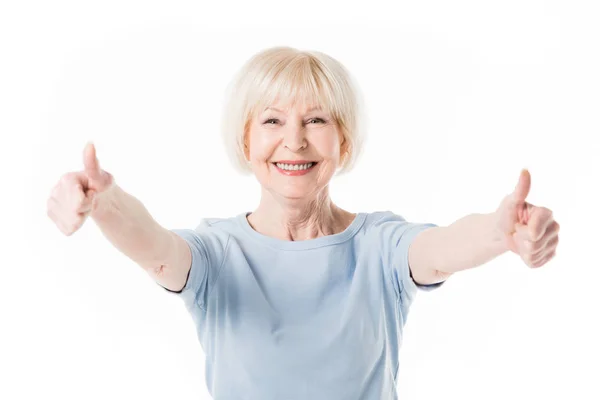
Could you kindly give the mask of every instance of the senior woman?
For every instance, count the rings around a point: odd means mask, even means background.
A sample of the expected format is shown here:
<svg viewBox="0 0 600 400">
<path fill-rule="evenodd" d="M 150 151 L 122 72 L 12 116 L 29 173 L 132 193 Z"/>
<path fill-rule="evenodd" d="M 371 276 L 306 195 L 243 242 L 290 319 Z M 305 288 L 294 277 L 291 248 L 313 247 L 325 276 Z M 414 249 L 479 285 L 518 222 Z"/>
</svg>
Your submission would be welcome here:
<svg viewBox="0 0 600 400">
<path fill-rule="evenodd" d="M 530 267 L 540 267 L 554 256 L 558 241 L 558 225 L 549 209 L 525 202 L 530 186 L 530 174 L 523 169 L 516 188 L 504 198 L 494 212 L 469 215 L 443 228 L 431 223 L 414 223 L 390 211 L 352 212 L 338 207 L 329 196 L 329 182 L 335 174 L 349 171 L 361 150 L 362 120 L 361 101 L 349 73 L 338 61 L 323 53 L 278 47 L 265 50 L 250 58 L 233 81 L 224 113 L 224 133 L 229 153 L 241 171 L 253 173 L 263 189 L 259 205 L 251 212 L 243 212 L 228 218 L 206 218 L 193 229 L 166 229 L 153 220 L 141 202 L 117 185 L 112 175 L 100 168 L 92 143 L 84 148 L 84 170 L 63 175 L 48 201 L 48 214 L 66 236 L 76 232 L 89 215 L 112 244 L 151 275 L 158 285 L 182 298 L 195 323 L 200 342 L 206 354 L 206 385 L 214 399 L 396 399 L 396 382 L 402 333 L 410 306 L 418 290 L 434 290 L 456 272 L 479 266 L 507 251 L 515 252 Z"/>
</svg>

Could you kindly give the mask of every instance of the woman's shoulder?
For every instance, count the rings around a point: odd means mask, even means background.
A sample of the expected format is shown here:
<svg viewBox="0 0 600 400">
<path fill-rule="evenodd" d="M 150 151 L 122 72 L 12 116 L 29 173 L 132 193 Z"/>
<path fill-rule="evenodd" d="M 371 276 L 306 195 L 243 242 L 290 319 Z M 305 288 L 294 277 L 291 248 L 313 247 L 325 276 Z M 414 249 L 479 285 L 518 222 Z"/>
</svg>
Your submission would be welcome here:
<svg viewBox="0 0 600 400">
<path fill-rule="evenodd" d="M 247 222 L 246 218 L 249 212 L 244 212 L 225 217 L 203 217 L 196 225 L 196 231 L 201 232 L 225 232 L 230 233 L 243 231 L 247 226 Z M 356 218 L 365 222 L 361 224 L 363 229 L 376 229 L 384 224 L 397 223 L 407 223 L 408 221 L 404 218 L 402 214 L 389 210 L 375 210 L 377 211 L 355 212 Z"/>
<path fill-rule="evenodd" d="M 388 220 L 404 220 L 403 216 L 402 215 L 390 210 L 377 210 L 375 211 L 367 212 L 368 219 L 369 219 L 375 222 L 379 221 Z"/>
<path fill-rule="evenodd" d="M 210 217 L 210 216 L 200 218 L 197 222 L 195 226 L 195 231 L 199 233 L 216 233 L 220 232 L 229 233 L 233 230 L 239 228 L 240 218 L 242 217 L 242 213 L 230 216 L 214 216 Z"/>
<path fill-rule="evenodd" d="M 388 211 L 378 211 L 369 213 L 365 225 L 365 229 L 370 233 L 366 236 L 370 237 L 374 236 L 380 240 L 386 241 L 388 239 L 394 242 L 398 241 L 401 237 L 407 236 L 407 233 L 431 227 L 437 226 L 436 224 L 428 221 L 422 221 L 418 219 L 406 219 L 403 215 L 396 212 L 387 210 Z"/>
<path fill-rule="evenodd" d="M 393 211 L 389 210 L 380 210 L 376 211 L 366 212 L 366 221 L 365 226 L 368 228 L 373 229 L 381 227 L 383 224 L 396 223 L 403 223 L 407 222 L 403 215 Z"/>
</svg>

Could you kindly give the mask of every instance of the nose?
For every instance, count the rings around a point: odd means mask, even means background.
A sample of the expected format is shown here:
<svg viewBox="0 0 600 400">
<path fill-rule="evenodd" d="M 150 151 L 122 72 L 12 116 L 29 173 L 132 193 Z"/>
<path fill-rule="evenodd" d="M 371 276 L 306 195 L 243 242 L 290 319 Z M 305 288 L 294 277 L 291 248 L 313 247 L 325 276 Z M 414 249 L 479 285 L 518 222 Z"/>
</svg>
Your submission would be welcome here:
<svg viewBox="0 0 600 400">
<path fill-rule="evenodd" d="M 286 148 L 293 152 L 297 152 L 306 148 L 308 143 L 307 142 L 304 127 L 296 125 L 292 125 L 285 129 L 283 140 L 283 143 Z"/>
</svg>

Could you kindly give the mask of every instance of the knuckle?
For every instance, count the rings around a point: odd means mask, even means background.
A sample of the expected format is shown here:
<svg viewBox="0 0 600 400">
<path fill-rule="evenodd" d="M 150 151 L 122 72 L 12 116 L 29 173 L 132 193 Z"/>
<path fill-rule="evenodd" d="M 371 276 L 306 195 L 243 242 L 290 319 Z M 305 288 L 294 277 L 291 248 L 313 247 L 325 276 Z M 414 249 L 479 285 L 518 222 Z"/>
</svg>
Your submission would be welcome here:
<svg viewBox="0 0 600 400">
<path fill-rule="evenodd" d="M 68 235 L 68 232 L 64 225 L 61 223 L 57 223 L 57 225 L 59 229 L 64 235 Z"/>
<path fill-rule="evenodd" d="M 81 190 L 77 190 L 73 195 L 73 202 L 75 203 L 75 207 L 77 208 L 82 205 L 83 201 L 84 201 L 85 197 L 82 191 Z"/>
<path fill-rule="evenodd" d="M 546 257 L 546 253 L 540 253 L 536 256 L 538 257 L 533 258 L 533 262 L 536 263 L 536 264 L 544 261 Z"/>
<path fill-rule="evenodd" d="M 86 213 L 80 214 L 78 212 L 77 217 L 73 224 L 73 229 L 76 230 L 80 229 L 85 222 L 87 218 L 87 214 Z"/>
<path fill-rule="evenodd" d="M 70 187 L 79 183 L 80 179 L 78 173 L 76 172 L 68 172 L 63 175 L 60 180 L 61 185 Z"/>
<path fill-rule="evenodd" d="M 61 176 L 59 180 L 59 183 L 63 185 L 69 183 L 72 179 L 72 173 L 66 173 Z"/>
<path fill-rule="evenodd" d="M 62 192 L 63 184 L 61 181 L 60 183 L 56 184 L 53 188 L 50 195 L 51 198 L 55 198 L 56 199 L 60 197 Z"/>
<path fill-rule="evenodd" d="M 532 253 L 536 253 L 540 251 L 540 250 L 544 248 L 544 243 L 540 240 L 537 241 L 532 243 L 531 244 L 531 251 Z"/>
</svg>

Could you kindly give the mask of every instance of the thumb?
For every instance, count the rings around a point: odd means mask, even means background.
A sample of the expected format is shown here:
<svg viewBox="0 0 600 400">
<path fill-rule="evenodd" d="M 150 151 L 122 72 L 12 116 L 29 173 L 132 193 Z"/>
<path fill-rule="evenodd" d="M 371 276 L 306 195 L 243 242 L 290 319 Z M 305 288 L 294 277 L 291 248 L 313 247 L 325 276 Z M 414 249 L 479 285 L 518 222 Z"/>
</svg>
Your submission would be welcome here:
<svg viewBox="0 0 600 400">
<path fill-rule="evenodd" d="M 519 180 L 512 194 L 512 199 L 516 204 L 520 204 L 524 203 L 526 198 L 529 193 L 531 185 L 531 177 L 529 171 L 526 169 L 522 169 L 519 178 Z"/>
<path fill-rule="evenodd" d="M 96 152 L 94 144 L 92 142 L 88 142 L 85 147 L 83 159 L 85 172 L 88 177 L 93 180 L 97 180 L 101 179 L 102 175 L 98 160 L 96 156 Z"/>
</svg>

